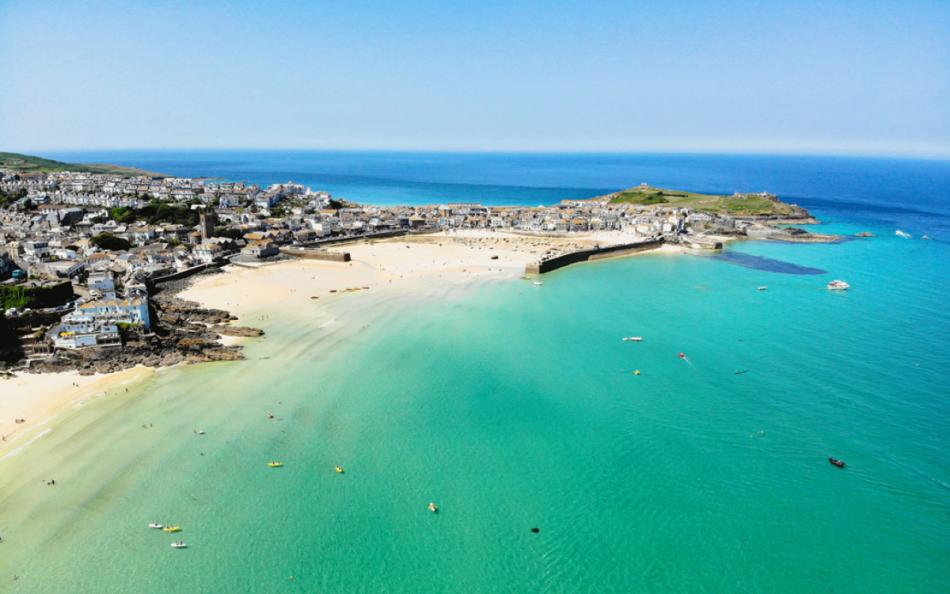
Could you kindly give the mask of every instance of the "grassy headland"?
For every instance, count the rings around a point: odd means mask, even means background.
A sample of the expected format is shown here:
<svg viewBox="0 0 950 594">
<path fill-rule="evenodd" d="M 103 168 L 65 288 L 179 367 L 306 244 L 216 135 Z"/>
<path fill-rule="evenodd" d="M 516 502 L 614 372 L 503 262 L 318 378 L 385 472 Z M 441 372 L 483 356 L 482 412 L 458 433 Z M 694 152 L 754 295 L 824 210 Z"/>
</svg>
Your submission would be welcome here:
<svg viewBox="0 0 950 594">
<path fill-rule="evenodd" d="M 108 164 L 80 164 L 68 163 L 34 156 L 5 152 L 0 152 L 0 169 L 11 169 L 26 173 L 47 173 L 68 171 L 119 175 L 126 176 L 143 176 L 164 177 L 164 175 L 135 168 Z"/>
<path fill-rule="evenodd" d="M 647 186 L 640 186 L 605 196 L 611 204 L 660 205 L 668 205 L 672 207 L 686 207 L 697 211 L 738 216 L 762 216 L 795 217 L 809 216 L 805 210 L 797 206 L 785 203 L 770 195 L 764 194 L 736 194 L 731 196 L 703 194 L 678 190 L 664 189 Z"/>
</svg>

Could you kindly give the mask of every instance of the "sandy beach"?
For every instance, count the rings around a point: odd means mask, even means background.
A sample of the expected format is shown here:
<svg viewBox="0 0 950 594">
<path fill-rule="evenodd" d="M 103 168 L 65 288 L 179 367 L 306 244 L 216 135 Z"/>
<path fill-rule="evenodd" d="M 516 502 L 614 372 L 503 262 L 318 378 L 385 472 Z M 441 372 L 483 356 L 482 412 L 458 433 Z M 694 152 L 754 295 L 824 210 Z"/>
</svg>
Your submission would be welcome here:
<svg viewBox="0 0 950 594">
<path fill-rule="evenodd" d="M 279 303 L 283 307 L 296 307 L 346 290 L 366 290 L 415 282 L 421 279 L 446 282 L 459 282 L 479 278 L 517 278 L 524 274 L 525 265 L 547 255 L 608 244 L 633 241 L 636 237 L 615 233 L 596 233 L 563 237 L 541 237 L 480 230 L 457 231 L 373 241 L 361 241 L 333 246 L 332 250 L 349 252 L 352 259 L 349 263 L 296 259 L 255 267 L 228 266 L 225 274 L 203 277 L 179 295 L 184 299 L 200 302 L 203 306 L 224 309 L 241 316 Z M 660 250 L 682 252 L 679 247 L 663 246 Z"/>
<path fill-rule="evenodd" d="M 626 242 L 636 238 L 615 233 L 596 233 L 563 237 L 538 237 L 479 230 L 453 232 L 374 241 L 359 241 L 334 246 L 333 250 L 350 252 L 353 261 L 346 263 L 301 259 L 293 259 L 253 267 L 230 265 L 221 274 L 199 277 L 192 286 L 180 294 L 182 298 L 198 302 L 207 307 L 225 309 L 241 317 L 271 307 L 291 308 L 312 305 L 314 300 L 356 291 L 405 286 L 436 282 L 455 283 L 483 279 L 519 278 L 523 273 L 525 265 L 546 255 L 604 244 Z M 113 374 L 81 375 L 77 372 L 46 374 L 18 374 L 12 378 L 0 380 L 0 437 L 0 452 L 17 447 L 39 433 L 35 429 L 48 423 L 66 409 L 117 387 L 149 376 L 155 370 L 138 367 Z M 682 249 L 675 246 L 663 246 L 657 251 L 679 253 Z M 225 345 L 240 342 L 242 338 L 224 336 Z"/>
<path fill-rule="evenodd" d="M 82 375 L 75 371 L 45 374 L 20 373 L 10 378 L 0 379 L 0 438 L 0 456 L 17 447 L 36 436 L 39 428 L 44 426 L 66 409 L 81 405 L 86 399 L 101 395 L 126 384 L 139 380 L 152 374 L 154 370 L 142 366 L 110 374 Z"/>
</svg>

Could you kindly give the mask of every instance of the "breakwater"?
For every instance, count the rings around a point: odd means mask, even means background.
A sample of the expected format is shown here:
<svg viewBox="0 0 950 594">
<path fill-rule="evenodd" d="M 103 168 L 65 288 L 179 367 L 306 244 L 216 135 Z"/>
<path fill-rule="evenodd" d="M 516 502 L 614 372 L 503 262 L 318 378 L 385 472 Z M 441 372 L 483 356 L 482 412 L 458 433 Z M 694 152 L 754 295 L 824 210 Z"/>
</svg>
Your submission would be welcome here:
<svg viewBox="0 0 950 594">
<path fill-rule="evenodd" d="M 651 249 L 661 246 L 665 241 L 661 238 L 642 241 L 576 251 L 528 264 L 525 269 L 526 274 L 543 274 L 575 263 L 614 257 L 618 257 Z"/>
</svg>

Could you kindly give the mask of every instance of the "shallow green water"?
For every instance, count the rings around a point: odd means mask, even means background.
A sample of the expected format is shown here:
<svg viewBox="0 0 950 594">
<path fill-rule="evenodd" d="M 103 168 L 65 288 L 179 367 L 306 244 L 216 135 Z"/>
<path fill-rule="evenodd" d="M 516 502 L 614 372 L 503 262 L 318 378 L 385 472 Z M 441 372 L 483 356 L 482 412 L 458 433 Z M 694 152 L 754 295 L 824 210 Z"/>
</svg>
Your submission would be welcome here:
<svg viewBox="0 0 950 594">
<path fill-rule="evenodd" d="M 602 592 L 940 592 L 950 583 L 950 471 L 944 449 L 950 434 L 947 245 L 879 238 L 836 245 L 743 244 L 738 251 L 830 271 L 822 276 L 779 274 L 700 257 L 646 256 L 573 267 L 545 276 L 543 288 L 521 280 L 428 290 L 421 301 L 398 292 L 349 295 L 302 312 L 274 312 L 262 323 L 269 334 L 248 346 L 248 360 L 164 371 L 143 385 L 86 404 L 19 455 L 0 460 L 0 592 L 206 592 L 503 591 Z M 181 523 L 189 550 L 171 551 L 172 536 L 145 527 L 151 521 Z M 832 278 L 846 278 L 854 289 L 839 295 L 822 288 Z M 828 465 L 828 455 L 848 461 L 844 471 Z M 631 333 L 646 337 L 641 344 L 620 341 Z M 429 500 L 442 506 L 438 516 L 425 510 Z M 272 458 L 286 462 L 282 470 L 265 467 Z"/>
</svg>

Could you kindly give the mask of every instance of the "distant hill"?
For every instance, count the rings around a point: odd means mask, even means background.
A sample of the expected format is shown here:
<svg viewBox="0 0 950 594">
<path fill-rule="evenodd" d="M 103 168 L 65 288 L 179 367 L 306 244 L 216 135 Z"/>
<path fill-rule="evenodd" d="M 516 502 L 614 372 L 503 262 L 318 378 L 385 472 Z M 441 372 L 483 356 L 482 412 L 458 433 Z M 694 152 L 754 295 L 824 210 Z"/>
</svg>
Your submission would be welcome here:
<svg viewBox="0 0 950 594">
<path fill-rule="evenodd" d="M 33 156 L 14 153 L 0 152 L 0 169 L 12 169 L 26 173 L 45 173 L 66 171 L 111 174 L 126 176 L 138 176 L 142 175 L 156 177 L 164 177 L 164 175 L 135 168 L 108 164 L 79 164 L 69 163 Z"/>
</svg>

